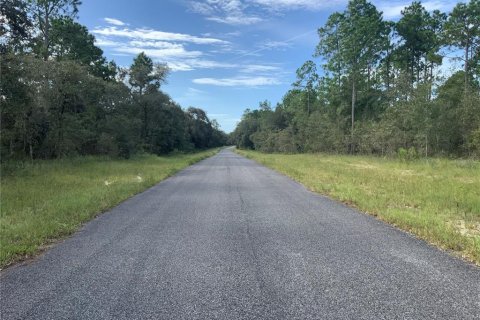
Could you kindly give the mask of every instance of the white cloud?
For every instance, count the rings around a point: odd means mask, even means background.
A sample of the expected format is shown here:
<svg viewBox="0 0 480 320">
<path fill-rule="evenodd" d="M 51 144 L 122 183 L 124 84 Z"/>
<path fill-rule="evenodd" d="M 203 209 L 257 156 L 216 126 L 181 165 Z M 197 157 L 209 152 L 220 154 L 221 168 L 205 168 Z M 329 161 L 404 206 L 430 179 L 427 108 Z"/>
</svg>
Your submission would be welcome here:
<svg viewBox="0 0 480 320">
<path fill-rule="evenodd" d="M 154 49 L 139 47 L 123 46 L 118 47 L 114 50 L 121 53 L 128 53 L 136 55 L 143 52 L 148 56 L 155 59 L 159 60 L 166 61 L 172 58 L 196 58 L 201 56 L 203 54 L 199 51 L 189 51 L 185 50 L 182 46 L 178 47 L 170 48 L 158 49 Z"/>
<path fill-rule="evenodd" d="M 106 38 L 100 37 L 96 37 L 95 41 L 95 45 L 100 46 L 113 47 L 117 46 L 121 46 L 123 44 L 120 42 L 111 40 Z"/>
<path fill-rule="evenodd" d="M 172 71 L 189 71 L 199 69 L 237 69 L 243 74 L 251 74 L 257 77 L 256 81 L 260 81 L 268 82 L 270 78 L 268 76 L 279 71 L 278 67 L 272 65 L 252 64 L 242 64 L 227 62 L 216 61 L 208 57 L 215 51 L 221 51 L 230 50 L 231 43 L 217 38 L 210 35 L 204 35 L 203 37 L 186 34 L 164 32 L 152 29 L 126 28 L 119 28 L 118 27 L 98 27 L 93 30 L 97 37 L 96 42 L 97 46 L 106 47 L 112 55 L 128 55 L 133 56 L 143 52 L 157 62 L 167 63 Z M 198 49 L 198 45 L 214 46 L 206 53 Z M 197 46 L 194 51 L 188 48 L 192 43 Z M 242 77 L 240 83 L 245 83 L 246 79 Z"/>
<path fill-rule="evenodd" d="M 181 44 L 163 41 L 150 41 L 138 40 L 134 40 L 129 42 L 129 45 L 133 47 L 142 47 L 159 48 L 164 49 L 183 48 L 183 45 Z"/>
<path fill-rule="evenodd" d="M 106 27 L 102 28 L 96 28 L 91 32 L 97 35 L 123 37 L 136 39 L 141 40 L 173 41 L 184 42 L 189 42 L 197 44 L 218 44 L 227 43 L 227 41 L 222 40 L 214 38 L 203 37 L 199 37 L 187 34 L 166 32 L 151 29 L 137 28 L 136 29 L 111 27 Z"/>
<path fill-rule="evenodd" d="M 232 25 L 249 25 L 254 24 L 263 20 L 263 19 L 260 18 L 255 16 L 247 16 L 233 15 L 231 16 L 227 16 L 223 17 L 215 16 L 207 17 L 206 19 L 211 21 Z"/>
<path fill-rule="evenodd" d="M 230 45 L 230 42 L 216 38 L 207 36 L 203 37 L 188 34 L 167 32 L 152 29 L 109 26 L 105 27 L 97 27 L 92 31 L 97 37 L 96 44 L 103 47 L 107 47 L 114 55 L 136 55 L 143 52 L 156 61 L 166 63 L 174 71 L 188 71 L 198 69 L 225 68 L 234 68 L 233 64 L 213 61 L 204 58 L 205 54 L 199 50 L 190 50 L 186 47 L 191 44 L 200 45 L 215 46 L 221 48 Z"/>
<path fill-rule="evenodd" d="M 187 93 L 193 94 L 197 95 L 195 94 L 202 94 L 206 93 L 205 91 L 198 89 L 190 87 L 187 89 Z"/>
<path fill-rule="evenodd" d="M 322 9 L 345 5 L 348 0 L 331 0 L 327 1 L 317 0 L 208 0 L 204 1 L 196 0 L 191 0 L 188 3 L 191 10 L 204 16 L 207 20 L 232 25 L 251 25 L 265 20 L 266 13 L 294 10 L 304 10 L 317 11 Z"/>
<path fill-rule="evenodd" d="M 193 79 L 193 82 L 197 84 L 230 87 L 253 87 L 273 85 L 277 85 L 282 83 L 278 79 L 271 77 L 258 76 L 256 77 L 245 77 L 223 78 L 201 78 Z"/>
<path fill-rule="evenodd" d="M 233 64 L 218 62 L 202 58 L 203 53 L 199 51 L 189 51 L 180 45 L 175 47 L 158 49 L 159 48 L 138 47 L 122 45 L 114 48 L 113 50 L 118 53 L 136 55 L 142 52 L 156 61 L 168 64 L 169 68 L 173 71 L 191 71 L 197 69 L 207 69 L 230 68 L 238 67 Z"/>
<path fill-rule="evenodd" d="M 249 64 L 251 65 L 247 65 L 240 70 L 240 72 L 245 73 L 269 73 L 281 71 L 279 70 L 281 69 L 277 66 L 267 65 Z"/>
<path fill-rule="evenodd" d="M 204 2 L 197 1 L 190 1 L 189 6 L 191 10 L 206 17 L 207 20 L 230 25 L 248 25 L 257 23 L 263 20 L 262 18 L 257 15 L 247 12 L 249 5 L 243 1 L 239 0 L 208 0 Z"/>
<path fill-rule="evenodd" d="M 123 26 L 127 24 L 122 21 L 114 18 L 110 18 L 106 17 L 105 19 L 104 17 L 104 21 L 105 21 L 110 24 L 118 26 Z"/>
<path fill-rule="evenodd" d="M 262 6 L 270 10 L 278 11 L 291 10 L 296 10 L 301 9 L 310 10 L 314 11 L 332 7 L 345 4 L 348 2 L 345 0 L 332 0 L 328 1 L 316 0 L 249 0 L 249 2 Z"/>
<path fill-rule="evenodd" d="M 186 60 L 181 63 L 180 63 L 173 61 L 168 62 L 170 67 L 171 66 L 174 71 L 176 67 L 178 71 L 187 71 L 197 69 L 210 69 L 227 68 L 231 68 L 235 67 L 234 65 L 210 60 L 200 59 L 189 59 L 191 60 Z"/>
</svg>

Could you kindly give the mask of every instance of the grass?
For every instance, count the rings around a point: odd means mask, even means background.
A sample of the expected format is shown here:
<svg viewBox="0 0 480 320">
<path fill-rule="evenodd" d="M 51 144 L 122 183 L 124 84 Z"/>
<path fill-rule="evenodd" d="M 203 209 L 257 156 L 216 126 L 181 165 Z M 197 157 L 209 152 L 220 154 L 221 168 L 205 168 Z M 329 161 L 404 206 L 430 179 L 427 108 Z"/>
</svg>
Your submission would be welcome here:
<svg viewBox="0 0 480 320">
<path fill-rule="evenodd" d="M 150 187 L 185 167 L 214 154 L 215 149 L 191 154 L 178 154 L 160 157 L 149 155 L 140 156 L 127 160 L 115 160 L 99 157 L 87 157 L 59 160 L 45 160 L 23 163 L 10 163 L 2 168 L 0 218 L 0 267 L 4 267 L 16 261 L 30 257 L 37 253 L 44 247 L 55 240 L 70 234 L 79 228 L 82 224 L 124 200 Z"/>
<path fill-rule="evenodd" d="M 237 152 L 276 170 L 298 181 L 313 191 L 329 196 L 377 217 L 400 228 L 408 231 L 423 239 L 444 249 L 452 250 L 467 259 L 480 265 L 480 162 L 471 160 L 428 159 L 405 162 L 399 160 L 374 157 L 315 154 L 298 154 L 292 155 L 268 154 L 252 151 L 237 150 Z"/>
</svg>

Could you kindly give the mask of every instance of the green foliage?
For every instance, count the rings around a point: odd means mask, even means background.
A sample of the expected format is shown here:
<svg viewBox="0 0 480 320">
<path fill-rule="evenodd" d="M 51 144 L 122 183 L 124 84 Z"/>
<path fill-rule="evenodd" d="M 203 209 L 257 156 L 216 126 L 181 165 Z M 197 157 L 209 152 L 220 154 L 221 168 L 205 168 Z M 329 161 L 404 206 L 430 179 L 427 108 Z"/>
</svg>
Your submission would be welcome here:
<svg viewBox="0 0 480 320">
<path fill-rule="evenodd" d="M 78 9 L 81 4 L 81 0 L 29 0 L 29 6 L 30 14 L 33 18 L 38 35 L 36 41 L 36 52 L 46 60 L 50 57 L 52 20 L 68 18 L 75 18 L 78 13 Z"/>
<path fill-rule="evenodd" d="M 167 76 L 169 71 L 167 65 L 158 64 L 154 64 L 151 58 L 147 57 L 144 52 L 141 52 L 134 60 L 132 65 L 129 71 L 129 82 L 133 89 L 137 91 L 141 96 L 146 89 L 153 90 L 158 89 L 163 82 L 165 82 Z"/>
<path fill-rule="evenodd" d="M 4 39 L 0 42 L 0 53 L 4 53 L 9 50 L 12 51 L 18 51 L 23 49 L 23 41 L 31 37 L 29 29 L 32 27 L 32 22 L 27 12 L 27 2 L 20 0 L 2 0 L 0 7 L 0 38 Z"/>
<path fill-rule="evenodd" d="M 413 159 L 421 156 L 478 157 L 477 131 L 480 125 L 479 47 L 477 0 L 472 0 L 467 4 L 459 3 L 449 15 L 436 10 L 430 13 L 418 2 L 414 2 L 403 10 L 399 22 L 385 21 L 373 4 L 363 0 L 351 0 L 345 11 L 332 14 L 323 27 L 318 29 L 319 39 L 315 55 L 322 58 L 323 73 L 318 71 L 314 61 L 308 60 L 297 71 L 297 80 L 275 108 L 265 108 L 262 104 L 258 110 L 247 110 L 229 139 L 240 148 L 269 152 L 315 152 L 375 154 Z M 441 52 L 451 46 L 465 49 L 468 45 L 468 70 L 457 71 L 447 76 L 441 74 L 438 67 L 443 61 Z"/>
<path fill-rule="evenodd" d="M 398 159 L 404 162 L 418 159 L 418 154 L 415 148 L 414 147 L 410 147 L 408 150 L 404 148 L 399 148 L 398 152 L 397 150 L 397 155 Z"/>
<path fill-rule="evenodd" d="M 471 132 L 469 139 L 470 147 L 476 156 L 480 157 L 480 126 L 479 128 Z"/>
<path fill-rule="evenodd" d="M 480 44 L 480 0 L 470 0 L 470 3 L 458 3 L 454 8 L 449 17 L 445 27 L 445 37 L 447 44 L 460 48 L 464 50 L 464 55 L 463 59 L 464 65 L 464 72 L 465 90 L 467 89 L 469 76 L 472 70 L 477 71 L 479 70 L 475 68 L 476 56 L 478 59 L 478 52 Z"/>
<path fill-rule="evenodd" d="M 68 60 L 73 61 L 87 67 L 94 76 L 102 78 L 106 80 L 114 80 L 116 73 L 115 63 L 108 63 L 103 56 L 103 51 L 95 45 L 95 39 L 93 35 L 89 34 L 87 28 L 69 18 L 57 19 L 52 20 L 51 39 L 51 54 L 58 60 Z"/>
<path fill-rule="evenodd" d="M 3 22 L 0 31 L 7 41 L 2 41 L 0 67 L 1 73 L 0 92 L 1 134 L 0 141 L 2 162 L 17 159 L 57 158 L 66 156 L 102 154 L 128 158 L 139 152 L 163 154 L 178 150 L 191 150 L 195 148 L 209 148 L 225 144 L 227 138 L 215 122 L 210 121 L 202 109 L 197 108 L 196 114 L 202 114 L 201 119 L 192 117 L 191 112 L 186 112 L 166 94 L 159 89 L 168 76 L 169 69 L 166 65 L 155 63 L 143 53 L 138 54 L 129 70 L 118 69 L 113 61 L 107 62 L 101 49 L 96 46 L 94 36 L 89 33 L 87 28 L 76 21 L 80 0 L 32 0 L 25 2 L 14 0 L 2 1 L 0 18 Z"/>
</svg>

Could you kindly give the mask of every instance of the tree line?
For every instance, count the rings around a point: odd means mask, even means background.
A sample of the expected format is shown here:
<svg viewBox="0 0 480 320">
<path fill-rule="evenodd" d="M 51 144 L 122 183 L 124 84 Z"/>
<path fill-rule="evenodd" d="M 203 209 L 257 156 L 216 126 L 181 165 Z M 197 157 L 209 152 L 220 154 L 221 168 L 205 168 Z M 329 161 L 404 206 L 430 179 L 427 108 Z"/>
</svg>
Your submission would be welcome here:
<svg viewBox="0 0 480 320">
<path fill-rule="evenodd" d="M 177 150 L 185 151 L 220 146 L 226 143 L 227 135 L 220 130 L 217 122 L 208 118 L 206 112 L 199 108 L 191 107 L 185 110 L 161 90 L 161 85 L 165 82 L 169 72 L 168 65 L 155 63 L 143 53 L 138 54 L 129 68 L 118 68 L 114 61 L 107 61 L 101 49 L 96 46 L 94 37 L 87 28 L 76 21 L 80 4 L 80 0 L 2 0 L 0 7 L 0 47 L 1 53 L 0 70 L 1 78 L 0 89 L 1 117 L 1 160 L 29 158 L 54 158 L 72 155 L 103 154 L 128 158 L 136 152 L 162 154 Z"/>
<path fill-rule="evenodd" d="M 359 153 L 385 155 L 403 153 L 413 157 L 421 155 L 456 156 L 480 157 L 480 0 L 472 0 L 467 3 L 458 3 L 449 14 L 437 10 L 430 12 L 419 2 L 414 2 L 403 10 L 398 21 L 386 21 L 374 5 L 365 0 L 351 0 L 345 10 L 330 15 L 324 26 L 318 29 L 319 40 L 314 55 L 320 62 L 307 61 L 296 72 L 297 80 L 274 109 L 267 100 L 262 102 L 257 110 L 247 109 L 230 138 L 239 148 L 249 148 L 267 152 L 318 152 Z M 464 66 L 460 70 L 449 70 L 445 64 L 451 58 Z"/>
</svg>

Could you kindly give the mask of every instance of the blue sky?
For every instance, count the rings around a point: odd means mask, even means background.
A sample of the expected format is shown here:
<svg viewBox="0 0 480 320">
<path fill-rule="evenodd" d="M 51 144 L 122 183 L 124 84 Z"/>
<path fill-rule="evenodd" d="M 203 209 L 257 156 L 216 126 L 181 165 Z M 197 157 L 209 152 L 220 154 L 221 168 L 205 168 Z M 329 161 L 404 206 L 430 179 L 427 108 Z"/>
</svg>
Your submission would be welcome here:
<svg viewBox="0 0 480 320">
<path fill-rule="evenodd" d="M 97 39 L 97 45 L 103 49 L 107 58 L 115 60 L 118 65 L 126 67 L 130 65 L 134 56 L 143 51 L 155 61 L 167 63 L 172 71 L 163 90 L 185 108 L 191 106 L 200 107 L 207 111 L 210 118 L 216 119 L 227 133 L 232 131 L 246 108 L 256 108 L 259 102 L 267 99 L 276 105 L 295 80 L 295 70 L 307 60 L 312 58 L 318 39 L 316 32 L 332 12 L 344 10 L 347 1 L 341 0 L 320 1 L 314 0 L 137 0 L 83 0 L 80 8 L 79 22 L 87 26 Z M 397 19 L 402 8 L 411 2 L 399 0 L 375 0 L 374 4 L 383 12 L 386 19 Z M 439 9 L 448 12 L 457 1 L 433 0 L 422 3 L 428 10 Z"/>
</svg>

